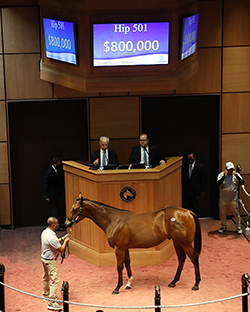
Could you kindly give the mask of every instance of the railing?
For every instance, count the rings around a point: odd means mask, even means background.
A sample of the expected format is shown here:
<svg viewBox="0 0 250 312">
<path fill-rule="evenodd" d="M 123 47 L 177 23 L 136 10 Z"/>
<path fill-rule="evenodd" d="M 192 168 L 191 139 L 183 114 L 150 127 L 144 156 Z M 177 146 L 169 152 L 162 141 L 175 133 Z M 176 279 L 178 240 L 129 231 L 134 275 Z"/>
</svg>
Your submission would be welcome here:
<svg viewBox="0 0 250 312">
<path fill-rule="evenodd" d="M 242 312 L 248 312 L 248 297 L 250 293 L 248 291 L 248 285 L 250 282 L 250 278 L 248 273 L 244 273 L 241 278 L 242 294 L 226 298 L 215 300 L 203 302 L 189 304 L 167 305 L 161 305 L 160 285 L 155 287 L 155 296 L 154 300 L 155 304 L 154 306 L 126 306 L 128 307 L 122 306 L 103 306 L 91 304 L 86 304 L 74 302 L 70 302 L 68 299 L 69 290 L 69 286 L 68 282 L 63 282 L 62 288 L 63 296 L 63 300 L 59 300 L 49 299 L 47 300 L 52 300 L 63 304 L 63 312 L 69 312 L 69 305 L 75 305 L 87 307 L 97 308 L 96 312 L 104 312 L 104 309 L 134 309 L 132 310 L 141 309 L 153 309 L 157 312 L 161 312 L 161 309 L 168 308 L 178 308 L 209 304 L 230 300 L 237 298 L 242 297 Z M 5 269 L 4 265 L 0 263 L 0 312 L 5 312 L 4 287 L 6 287 L 23 294 L 44 300 L 44 297 L 39 296 L 35 295 L 19 290 L 4 283 L 4 275 Z"/>
</svg>

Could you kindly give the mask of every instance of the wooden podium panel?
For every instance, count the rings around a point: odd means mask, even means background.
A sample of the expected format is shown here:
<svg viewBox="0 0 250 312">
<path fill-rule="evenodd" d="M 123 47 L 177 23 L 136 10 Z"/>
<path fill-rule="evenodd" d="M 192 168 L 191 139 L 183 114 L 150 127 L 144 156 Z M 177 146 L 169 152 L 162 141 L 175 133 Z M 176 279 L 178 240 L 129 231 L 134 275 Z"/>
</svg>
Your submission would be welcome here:
<svg viewBox="0 0 250 312">
<path fill-rule="evenodd" d="M 80 191 L 85 198 L 103 203 L 120 209 L 129 210 L 139 213 L 149 212 L 170 205 L 181 207 L 182 202 L 181 175 L 182 157 L 172 157 L 163 165 L 148 169 L 116 170 L 91 170 L 89 167 L 77 162 L 71 161 L 64 161 L 63 165 L 65 176 L 66 214 L 68 215 L 72 205 L 78 197 Z M 113 249 L 108 245 L 106 237 L 103 231 L 93 222 L 89 218 L 82 221 L 75 225 L 71 235 L 70 246 L 71 253 L 99 267 L 110 266 L 116 266 L 116 258 Z M 130 249 L 131 261 L 132 265 L 153 265 L 163 263 L 173 255 L 174 251 L 172 240 L 167 240 L 160 245 L 147 249 Z M 124 191 L 129 190 L 128 194 L 134 196 L 126 198 Z"/>
</svg>

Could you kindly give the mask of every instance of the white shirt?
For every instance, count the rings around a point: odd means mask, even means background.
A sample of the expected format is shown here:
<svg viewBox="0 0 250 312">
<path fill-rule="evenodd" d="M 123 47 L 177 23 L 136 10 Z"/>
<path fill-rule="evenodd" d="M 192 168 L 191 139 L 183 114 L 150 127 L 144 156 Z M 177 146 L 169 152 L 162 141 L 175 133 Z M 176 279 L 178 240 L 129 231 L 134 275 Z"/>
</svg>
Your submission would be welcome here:
<svg viewBox="0 0 250 312">
<path fill-rule="evenodd" d="M 103 158 L 104 152 L 101 148 L 100 150 L 100 168 L 103 168 L 105 164 L 103 164 Z M 106 161 L 106 165 L 108 165 L 108 149 L 106 149 L 105 157 Z"/>
<path fill-rule="evenodd" d="M 223 183 L 220 186 L 220 198 L 226 200 L 230 201 L 234 200 L 238 200 L 238 191 L 239 181 L 235 175 L 233 174 L 231 175 L 227 175 L 224 179 Z M 217 180 L 218 182 L 224 176 L 224 172 L 222 172 L 218 175 Z M 236 174 L 242 179 L 241 175 L 238 173 Z"/>
<path fill-rule="evenodd" d="M 192 172 L 194 168 L 196 161 L 195 161 L 191 164 L 189 164 L 189 180 L 191 178 L 192 174 Z"/>
<path fill-rule="evenodd" d="M 41 237 L 41 257 L 46 260 L 51 260 L 56 259 L 59 253 L 57 249 L 61 247 L 61 245 L 57 236 L 55 232 L 52 230 L 48 228 L 47 228 L 42 232 Z"/>
<path fill-rule="evenodd" d="M 143 164 L 144 164 L 144 149 L 143 147 L 139 147 L 141 148 L 141 158 L 140 163 Z M 147 166 L 149 166 L 149 150 L 148 145 L 145 149 L 146 149 L 146 154 L 147 162 Z"/>
</svg>

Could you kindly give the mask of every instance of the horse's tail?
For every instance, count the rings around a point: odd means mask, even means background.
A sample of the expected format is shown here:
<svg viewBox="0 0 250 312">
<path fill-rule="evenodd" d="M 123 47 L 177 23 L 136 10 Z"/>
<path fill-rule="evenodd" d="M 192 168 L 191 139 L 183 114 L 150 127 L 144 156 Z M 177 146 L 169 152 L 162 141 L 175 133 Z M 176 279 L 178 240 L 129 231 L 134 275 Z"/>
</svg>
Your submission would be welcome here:
<svg viewBox="0 0 250 312">
<path fill-rule="evenodd" d="M 202 245 L 202 241 L 201 228 L 199 219 L 196 214 L 192 212 L 192 215 L 195 221 L 196 227 L 194 241 L 194 248 L 197 254 L 199 255 L 201 251 Z"/>
</svg>

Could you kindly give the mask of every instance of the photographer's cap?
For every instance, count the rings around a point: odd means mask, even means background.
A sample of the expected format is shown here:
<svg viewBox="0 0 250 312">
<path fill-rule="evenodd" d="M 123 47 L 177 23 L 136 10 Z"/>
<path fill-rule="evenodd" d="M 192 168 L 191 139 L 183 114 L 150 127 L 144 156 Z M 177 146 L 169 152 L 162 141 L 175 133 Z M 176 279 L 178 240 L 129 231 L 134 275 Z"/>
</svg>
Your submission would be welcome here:
<svg viewBox="0 0 250 312">
<path fill-rule="evenodd" d="M 235 169 L 234 166 L 235 165 L 231 162 L 227 162 L 225 166 L 225 168 L 228 169 L 226 170 Z"/>
</svg>

